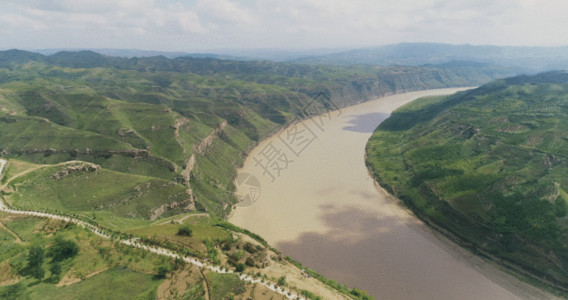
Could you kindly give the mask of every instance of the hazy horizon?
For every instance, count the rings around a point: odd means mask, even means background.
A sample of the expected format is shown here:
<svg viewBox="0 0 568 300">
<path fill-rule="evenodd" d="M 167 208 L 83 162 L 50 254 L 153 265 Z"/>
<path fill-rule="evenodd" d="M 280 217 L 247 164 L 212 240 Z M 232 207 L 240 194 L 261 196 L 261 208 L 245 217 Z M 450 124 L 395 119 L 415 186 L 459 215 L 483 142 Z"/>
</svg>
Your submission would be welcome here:
<svg viewBox="0 0 568 300">
<path fill-rule="evenodd" d="M 271 0 L 261 1 L 220 0 L 214 1 L 198 0 L 194 1 L 114 0 L 86 0 L 79 3 L 71 0 L 5 0 L 0 5 L 0 32 L 4 38 L 0 41 L 0 49 L 135 49 L 151 51 L 192 52 L 268 50 L 300 51 L 363 48 L 402 43 L 427 42 L 460 45 L 537 46 L 568 46 L 568 35 L 559 34 L 559 30 L 568 26 L 564 13 L 568 8 L 568 3 L 551 0 L 444 1 L 436 0 L 402 0 L 395 3 L 384 1 L 342 1 L 294 0 L 283 3 Z"/>
</svg>

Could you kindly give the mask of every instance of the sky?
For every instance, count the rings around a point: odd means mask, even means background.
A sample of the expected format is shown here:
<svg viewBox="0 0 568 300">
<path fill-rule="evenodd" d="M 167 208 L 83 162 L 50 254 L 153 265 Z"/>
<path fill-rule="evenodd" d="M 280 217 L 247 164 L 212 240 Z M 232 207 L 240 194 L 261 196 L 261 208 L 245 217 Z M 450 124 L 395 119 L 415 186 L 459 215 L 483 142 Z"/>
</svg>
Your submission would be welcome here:
<svg viewBox="0 0 568 300">
<path fill-rule="evenodd" d="M 0 0 L 0 49 L 104 48 L 196 52 L 218 49 L 281 49 L 296 50 L 367 47 L 406 42 L 435 42 L 457 44 L 487 45 L 562 46 L 568 45 L 568 1 L 562 0 L 344 0 L 196 0 L 192 1 L 168 0 Z"/>
</svg>

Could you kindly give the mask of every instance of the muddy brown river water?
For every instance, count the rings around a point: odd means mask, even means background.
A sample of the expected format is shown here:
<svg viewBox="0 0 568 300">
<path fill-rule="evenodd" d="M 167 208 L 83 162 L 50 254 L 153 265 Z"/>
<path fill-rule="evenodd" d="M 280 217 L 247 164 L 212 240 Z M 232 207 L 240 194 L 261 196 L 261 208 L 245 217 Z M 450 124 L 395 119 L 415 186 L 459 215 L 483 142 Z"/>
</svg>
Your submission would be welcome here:
<svg viewBox="0 0 568 300">
<path fill-rule="evenodd" d="M 423 96 L 450 94 L 461 89 L 441 89 L 407 93 L 385 97 L 332 112 L 292 126 L 263 141 L 251 151 L 239 173 L 238 192 L 244 199 L 229 218 L 231 222 L 259 234 L 278 249 L 309 267 L 343 284 L 365 290 L 378 299 L 540 299 L 552 297 L 528 285 L 501 271 L 491 264 L 470 254 L 428 228 L 376 186 L 364 163 L 365 145 L 374 130 L 394 109 Z"/>
</svg>

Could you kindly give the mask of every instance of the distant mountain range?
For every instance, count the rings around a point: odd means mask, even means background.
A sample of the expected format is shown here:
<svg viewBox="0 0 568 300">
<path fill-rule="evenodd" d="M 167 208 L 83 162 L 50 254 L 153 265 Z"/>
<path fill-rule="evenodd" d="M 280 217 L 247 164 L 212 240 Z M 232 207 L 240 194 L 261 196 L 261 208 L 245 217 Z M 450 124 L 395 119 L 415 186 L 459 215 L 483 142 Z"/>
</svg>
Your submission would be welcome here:
<svg viewBox="0 0 568 300">
<path fill-rule="evenodd" d="M 349 50 L 332 54 L 300 58 L 291 61 L 298 63 L 323 64 L 355 64 L 378 65 L 409 65 L 414 66 L 418 65 L 439 64 L 454 61 L 466 61 L 490 63 L 509 67 L 513 67 L 525 72 L 537 72 L 554 69 L 568 69 L 568 47 L 528 47 L 494 46 L 456 45 L 431 43 L 403 43 L 371 48 Z"/>
<path fill-rule="evenodd" d="M 515 69 L 516 73 L 534 73 L 551 70 L 568 69 L 568 46 L 558 47 L 535 47 L 476 45 L 458 45 L 435 43 L 401 43 L 398 44 L 356 49 L 279 50 L 275 49 L 237 49 L 213 50 L 202 53 L 155 51 L 132 49 L 42 49 L 33 51 L 46 55 L 52 55 L 59 52 L 77 52 L 87 50 L 107 56 L 134 58 L 161 56 L 168 58 L 184 57 L 225 59 L 242 61 L 263 60 L 309 64 L 340 65 L 400 65 L 411 66 L 436 65 L 454 62 L 479 62 L 492 64 Z"/>
</svg>

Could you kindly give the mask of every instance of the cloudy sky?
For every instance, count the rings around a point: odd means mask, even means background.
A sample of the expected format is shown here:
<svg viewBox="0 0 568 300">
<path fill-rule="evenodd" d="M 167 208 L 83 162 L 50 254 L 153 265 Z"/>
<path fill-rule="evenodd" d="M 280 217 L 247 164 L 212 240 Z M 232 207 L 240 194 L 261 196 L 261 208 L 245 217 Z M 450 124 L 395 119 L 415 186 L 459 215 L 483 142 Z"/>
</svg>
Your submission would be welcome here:
<svg viewBox="0 0 568 300">
<path fill-rule="evenodd" d="M 199 51 L 215 49 L 248 49 L 269 48 L 306 49 L 373 46 L 404 42 L 440 42 L 458 44 L 537 45 L 551 46 L 568 44 L 568 1 L 562 0 L 337 0 L 161 0 L 0 0 L 0 49 L 93 48 L 117 48 L 177 51 Z"/>
</svg>

